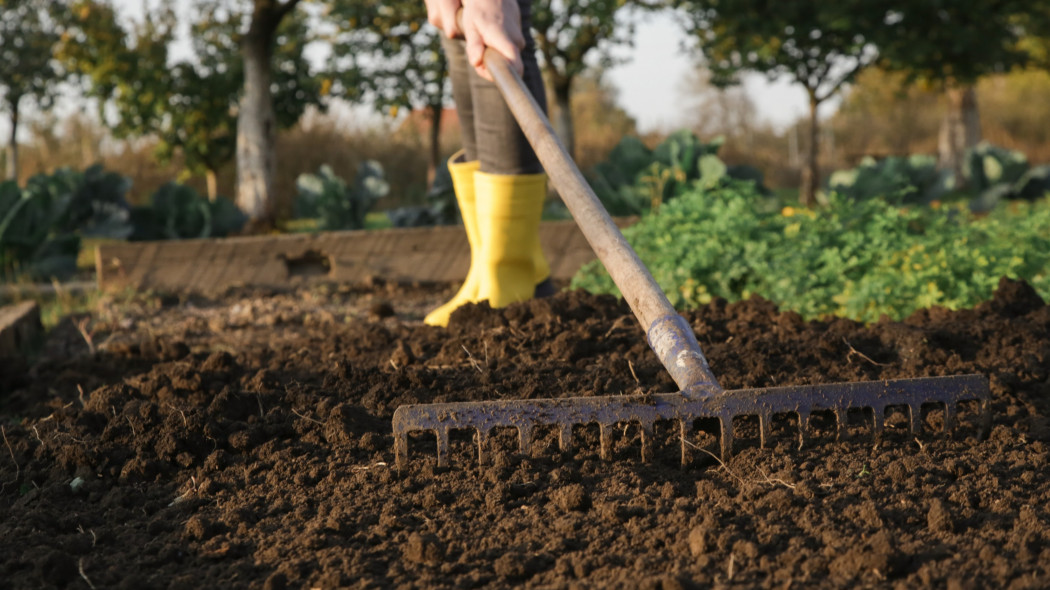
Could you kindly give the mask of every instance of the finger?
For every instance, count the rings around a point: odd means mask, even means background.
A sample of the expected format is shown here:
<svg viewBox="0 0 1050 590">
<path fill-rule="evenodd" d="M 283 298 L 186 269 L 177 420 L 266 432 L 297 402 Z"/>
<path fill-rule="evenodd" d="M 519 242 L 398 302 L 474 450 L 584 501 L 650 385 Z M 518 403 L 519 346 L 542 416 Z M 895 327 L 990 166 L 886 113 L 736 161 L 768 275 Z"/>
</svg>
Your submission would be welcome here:
<svg viewBox="0 0 1050 590">
<path fill-rule="evenodd" d="M 447 37 L 453 39 L 461 37 L 462 33 L 456 21 L 456 17 L 459 6 L 459 2 L 443 2 L 442 7 L 443 14 L 442 17 L 443 25 L 442 29 L 445 33 Z"/>
<path fill-rule="evenodd" d="M 442 13 L 440 8 L 427 4 L 427 19 L 430 24 L 439 30 L 443 30 L 442 21 Z"/>
<path fill-rule="evenodd" d="M 493 81 L 491 74 L 484 65 L 484 54 L 486 47 L 480 36 L 475 34 L 467 34 L 466 50 L 468 61 L 475 69 L 479 76 L 489 81 Z"/>
<path fill-rule="evenodd" d="M 501 29 L 498 34 L 487 38 L 488 46 L 502 55 L 508 62 L 508 64 L 520 74 L 523 74 L 523 62 L 521 58 L 521 49 L 513 40 L 505 35 Z"/>
</svg>

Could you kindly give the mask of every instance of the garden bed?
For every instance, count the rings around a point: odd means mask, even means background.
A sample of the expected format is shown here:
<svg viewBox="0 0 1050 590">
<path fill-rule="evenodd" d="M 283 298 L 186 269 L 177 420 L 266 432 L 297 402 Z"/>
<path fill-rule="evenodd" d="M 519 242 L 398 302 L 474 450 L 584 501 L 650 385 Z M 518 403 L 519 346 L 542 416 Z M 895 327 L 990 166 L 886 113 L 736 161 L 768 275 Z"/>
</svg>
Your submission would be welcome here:
<svg viewBox="0 0 1050 590">
<path fill-rule="evenodd" d="M 913 437 L 904 416 L 892 416 L 883 442 L 874 445 L 859 424 L 839 443 L 824 429 L 800 449 L 789 423 L 779 424 L 771 449 L 749 444 L 723 464 L 701 451 L 682 469 L 675 444 L 659 448 L 653 463 L 640 463 L 637 432 L 626 427 L 615 442 L 613 461 L 601 461 L 592 430 L 584 429 L 573 454 L 560 455 L 551 432 L 543 434 L 531 457 L 520 457 L 507 440 L 484 467 L 470 460 L 470 440 L 455 441 L 452 468 L 440 471 L 426 438 L 414 442 L 412 459 L 401 472 L 394 465 L 390 419 L 397 405 L 409 403 L 673 391 L 674 387 L 645 345 L 643 333 L 622 301 L 575 291 L 497 311 L 475 305 L 456 313 L 447 331 L 422 325 L 422 313 L 451 294 L 446 287 L 373 282 L 348 286 L 314 285 L 291 291 L 234 289 L 214 298 L 162 296 L 104 300 L 90 319 L 69 318 L 54 330 L 29 375 L 0 375 L 3 436 L 0 460 L 0 581 L 12 587 L 234 588 L 524 585 L 542 587 L 844 587 L 1050 587 L 1050 308 L 1024 283 L 1003 281 L 992 300 L 968 311 L 927 310 L 900 322 L 805 321 L 758 298 L 730 305 L 719 299 L 686 314 L 725 388 L 973 373 L 990 377 L 994 426 L 986 440 L 966 420 L 953 439 L 931 430 Z M 702 431 L 693 443 L 709 444 Z"/>
</svg>

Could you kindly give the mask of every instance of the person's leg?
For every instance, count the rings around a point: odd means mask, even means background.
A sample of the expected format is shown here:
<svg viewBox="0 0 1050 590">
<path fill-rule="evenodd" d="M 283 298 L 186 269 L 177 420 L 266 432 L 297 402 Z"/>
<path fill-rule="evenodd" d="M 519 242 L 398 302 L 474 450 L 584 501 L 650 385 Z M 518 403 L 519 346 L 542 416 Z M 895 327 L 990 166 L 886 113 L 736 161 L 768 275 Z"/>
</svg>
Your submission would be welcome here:
<svg viewBox="0 0 1050 590">
<path fill-rule="evenodd" d="M 488 299 L 495 308 L 535 296 L 551 295 L 554 290 L 550 280 L 550 269 L 539 242 L 538 229 L 546 194 L 546 179 L 541 165 L 496 85 L 482 78 L 471 68 L 468 73 L 473 111 L 473 129 L 481 168 L 475 175 L 478 198 L 479 226 L 487 271 L 483 273 L 478 298 L 482 300 Z M 519 0 L 521 19 L 526 46 L 522 51 L 524 70 L 523 80 L 537 102 L 546 110 L 546 94 L 536 56 L 535 42 L 531 32 L 531 4 L 529 0 Z"/>
<path fill-rule="evenodd" d="M 424 320 L 425 324 L 436 326 L 446 326 L 452 312 L 464 304 L 477 301 L 480 279 L 481 240 L 477 218 L 474 175 L 480 165 L 476 159 L 468 160 L 463 149 L 449 159 L 448 165 L 456 199 L 459 207 L 471 254 L 471 261 L 467 276 L 457 293 L 449 301 L 427 314 Z"/>
<path fill-rule="evenodd" d="M 480 77 L 473 69 L 469 67 L 468 76 L 471 94 L 474 133 L 482 172 L 504 175 L 520 175 L 542 173 L 543 169 L 536 156 L 495 84 Z M 524 67 L 523 79 L 537 103 L 546 111 L 546 93 L 536 55 L 535 41 L 531 33 L 531 0 L 519 0 L 522 27 L 526 45 L 521 54 Z"/>
<path fill-rule="evenodd" d="M 478 151 L 475 137 L 473 93 L 471 82 L 471 75 L 475 71 L 467 60 L 464 40 L 458 39 L 450 39 L 442 36 L 442 46 L 448 65 L 454 103 L 460 123 L 464 156 L 464 161 L 471 162 L 478 160 Z"/>
<path fill-rule="evenodd" d="M 480 283 L 480 255 L 481 244 L 478 227 L 475 200 L 474 174 L 479 167 L 474 128 L 474 110 L 469 75 L 473 70 L 466 58 L 464 43 L 460 40 L 452 40 L 442 37 L 442 44 L 449 66 L 449 73 L 452 84 L 453 96 L 460 121 L 463 149 L 450 158 L 448 165 L 455 195 L 470 247 L 471 261 L 467 276 L 457 292 L 449 301 L 428 313 L 424 320 L 427 325 L 446 326 L 452 312 L 464 304 L 477 301 L 478 288 Z"/>
<path fill-rule="evenodd" d="M 453 95 L 461 127 L 463 151 L 448 162 L 455 191 L 471 247 L 471 265 L 466 279 L 458 292 L 450 301 L 428 314 L 424 321 L 429 325 L 446 326 L 451 312 L 465 303 L 486 300 L 498 307 L 533 296 L 544 297 L 554 293 L 549 267 L 538 240 L 538 224 L 546 194 L 545 178 L 540 164 L 495 85 L 481 78 L 467 60 L 464 41 L 444 38 L 442 44 L 448 62 Z M 524 80 L 537 101 L 546 109 L 545 91 L 535 54 L 535 45 L 530 30 L 530 6 L 528 0 L 521 0 L 522 23 L 527 45 L 522 55 L 525 68 Z M 507 243 L 512 232 L 518 245 L 508 251 Z M 498 242 L 484 249 L 485 235 Z M 476 186 L 479 176 L 483 188 L 479 191 Z"/>
</svg>

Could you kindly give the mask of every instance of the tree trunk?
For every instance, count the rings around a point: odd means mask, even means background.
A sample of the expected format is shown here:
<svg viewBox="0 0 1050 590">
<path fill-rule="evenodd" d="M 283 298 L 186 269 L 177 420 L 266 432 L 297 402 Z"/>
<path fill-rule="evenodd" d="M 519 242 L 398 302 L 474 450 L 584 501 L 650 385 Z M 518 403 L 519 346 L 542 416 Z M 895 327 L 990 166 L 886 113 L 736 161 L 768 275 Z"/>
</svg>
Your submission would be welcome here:
<svg viewBox="0 0 1050 590">
<path fill-rule="evenodd" d="M 11 110 L 9 119 L 10 131 L 7 148 L 7 152 L 5 176 L 6 180 L 13 180 L 17 182 L 19 170 L 19 150 L 17 142 L 17 132 L 19 121 L 19 109 L 20 97 L 12 97 L 10 106 Z"/>
<path fill-rule="evenodd" d="M 820 102 L 811 90 L 809 104 L 809 142 L 807 148 L 806 163 L 801 172 L 801 183 L 799 197 L 801 206 L 809 207 L 815 204 L 817 188 L 819 184 L 819 132 L 818 109 Z"/>
<path fill-rule="evenodd" d="M 237 126 L 237 205 L 249 218 L 247 227 L 249 232 L 263 230 L 274 225 L 274 209 L 273 176 L 276 160 L 274 146 L 276 135 L 276 122 L 271 91 L 272 76 L 271 69 L 271 60 L 278 17 L 272 9 L 268 10 L 259 7 L 257 1 L 250 28 L 243 40 L 241 48 L 244 62 L 244 86 L 239 108 Z"/>
<path fill-rule="evenodd" d="M 432 104 L 427 107 L 430 112 L 429 144 L 428 149 L 429 153 L 427 175 L 427 184 L 428 190 L 433 187 L 434 182 L 438 168 L 441 164 L 440 159 L 440 136 L 443 111 L 443 106 L 440 102 L 436 104 Z"/>
<path fill-rule="evenodd" d="M 205 173 L 207 189 L 208 200 L 213 202 L 218 198 L 217 172 L 213 169 L 208 168 Z"/>
<path fill-rule="evenodd" d="M 942 121 L 938 139 L 938 164 L 943 169 L 951 170 L 955 176 L 957 189 L 964 188 L 963 167 L 967 150 L 981 141 L 980 121 L 976 94 L 973 85 L 960 86 L 952 84 L 946 89 L 947 111 Z"/>
<path fill-rule="evenodd" d="M 570 100 L 572 79 L 567 78 L 553 82 L 553 90 L 557 111 L 552 125 L 557 135 L 561 140 L 570 155 L 575 159 L 575 138 Z"/>
</svg>

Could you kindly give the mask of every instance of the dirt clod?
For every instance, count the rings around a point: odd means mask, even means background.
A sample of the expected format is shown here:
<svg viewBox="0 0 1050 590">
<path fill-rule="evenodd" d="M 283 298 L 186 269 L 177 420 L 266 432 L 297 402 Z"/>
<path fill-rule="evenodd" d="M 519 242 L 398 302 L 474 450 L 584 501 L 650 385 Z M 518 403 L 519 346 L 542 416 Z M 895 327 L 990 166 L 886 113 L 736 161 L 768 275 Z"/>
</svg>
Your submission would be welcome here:
<svg viewBox="0 0 1050 590">
<path fill-rule="evenodd" d="M 945 532 L 949 533 L 953 532 L 955 527 L 953 517 L 949 508 L 942 500 L 936 498 L 930 501 L 930 506 L 927 515 L 927 522 L 930 529 L 936 532 Z"/>
<path fill-rule="evenodd" d="M 413 533 L 409 538 L 404 548 L 403 554 L 406 560 L 420 563 L 435 564 L 439 563 L 444 559 L 445 551 L 443 544 L 435 536 L 417 533 Z"/>
<path fill-rule="evenodd" d="M 555 490 L 551 495 L 554 502 L 558 507 L 565 511 L 586 511 L 590 506 L 590 497 L 582 484 L 570 484 Z"/>
<path fill-rule="evenodd" d="M 710 534 L 706 527 L 702 525 L 697 525 L 692 528 L 689 533 L 687 542 L 691 554 L 695 557 L 702 555 L 706 552 L 708 547 Z"/>
</svg>

